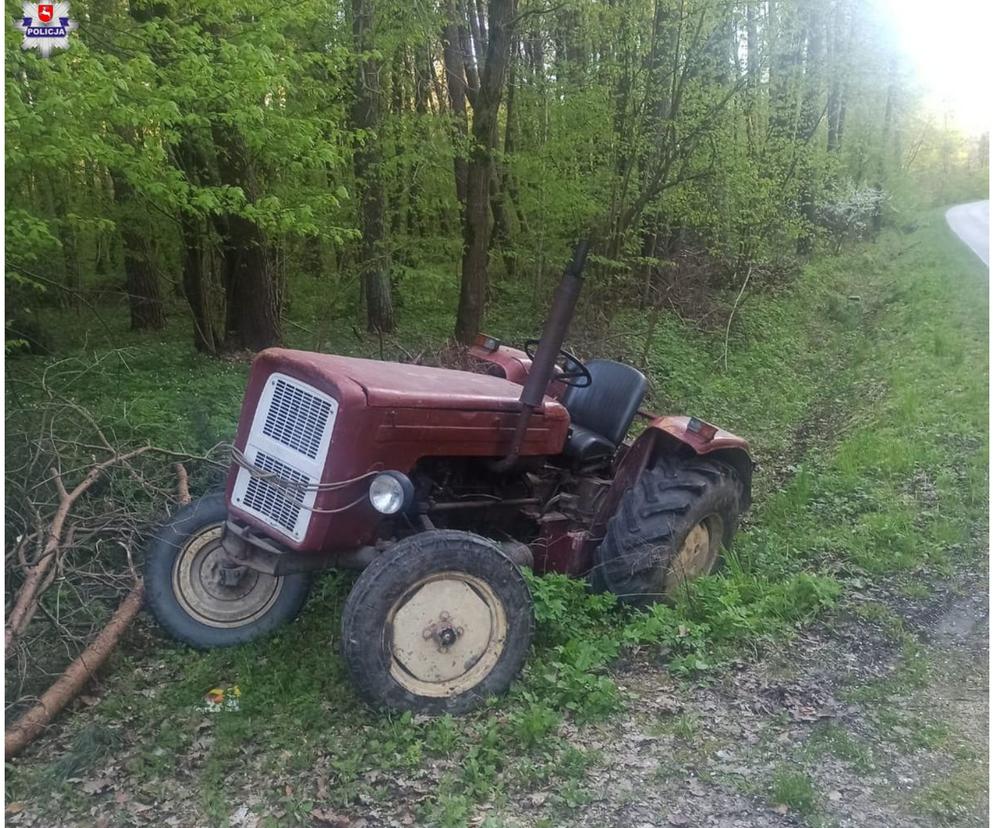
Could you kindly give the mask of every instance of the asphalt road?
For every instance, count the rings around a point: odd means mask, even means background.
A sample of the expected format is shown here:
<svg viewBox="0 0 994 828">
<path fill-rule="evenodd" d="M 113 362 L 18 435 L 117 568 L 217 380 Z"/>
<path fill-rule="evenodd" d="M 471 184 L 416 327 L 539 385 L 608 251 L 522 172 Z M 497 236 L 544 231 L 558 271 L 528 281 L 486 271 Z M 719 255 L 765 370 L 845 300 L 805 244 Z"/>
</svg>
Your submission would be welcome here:
<svg viewBox="0 0 994 828">
<path fill-rule="evenodd" d="M 982 260 L 989 268 L 989 201 L 981 201 L 959 205 L 951 208 L 946 213 L 946 220 L 952 229 Z"/>
</svg>

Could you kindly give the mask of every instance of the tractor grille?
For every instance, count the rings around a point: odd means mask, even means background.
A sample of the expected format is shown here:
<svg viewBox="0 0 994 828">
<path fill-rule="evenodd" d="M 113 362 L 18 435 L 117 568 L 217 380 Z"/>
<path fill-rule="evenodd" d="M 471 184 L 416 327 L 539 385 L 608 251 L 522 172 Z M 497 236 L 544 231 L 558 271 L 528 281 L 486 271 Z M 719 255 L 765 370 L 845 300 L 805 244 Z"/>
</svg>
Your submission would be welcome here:
<svg viewBox="0 0 994 828">
<path fill-rule="evenodd" d="M 274 484 L 260 477 L 251 477 L 242 500 L 242 505 L 293 533 L 305 496 L 305 491 Z M 273 473 L 284 481 L 307 485 L 312 482 L 308 477 L 263 452 L 258 452 L 253 463 L 264 471 Z"/>
<path fill-rule="evenodd" d="M 316 458 L 332 408 L 331 404 L 325 400 L 308 393 L 298 385 L 292 385 L 282 378 L 274 378 L 275 385 L 263 425 L 262 432 L 277 442 L 303 454 L 312 460 Z"/>
<path fill-rule="evenodd" d="M 254 516 L 288 537 L 301 542 L 306 537 L 316 497 L 315 485 L 321 481 L 325 472 L 338 406 L 337 400 L 322 391 L 285 374 L 274 373 L 266 381 L 255 410 L 244 453 L 254 466 L 279 480 L 252 475 L 247 467 L 239 469 L 231 496 L 232 506 Z M 299 490 L 280 483 L 303 484 Z"/>
</svg>

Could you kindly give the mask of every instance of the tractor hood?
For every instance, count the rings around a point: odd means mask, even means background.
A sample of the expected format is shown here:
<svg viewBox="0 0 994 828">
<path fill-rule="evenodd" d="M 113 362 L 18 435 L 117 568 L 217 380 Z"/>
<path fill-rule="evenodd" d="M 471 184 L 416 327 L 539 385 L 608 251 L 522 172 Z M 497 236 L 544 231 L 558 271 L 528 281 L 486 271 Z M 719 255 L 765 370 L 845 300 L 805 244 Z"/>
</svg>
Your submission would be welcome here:
<svg viewBox="0 0 994 828">
<path fill-rule="evenodd" d="M 522 386 L 505 379 L 466 371 L 276 348 L 267 350 L 259 357 L 284 368 L 298 368 L 297 373 L 341 388 L 343 384 L 353 383 L 361 389 L 370 408 L 415 408 L 475 411 L 519 412 Z M 536 413 L 546 413 L 550 407 L 562 408 L 557 402 L 547 397 L 544 404 Z"/>
<path fill-rule="evenodd" d="M 380 362 L 356 358 L 330 357 L 341 371 L 364 389 L 369 407 L 414 407 L 501 410 L 518 411 L 521 386 L 502 378 L 465 371 L 391 362 Z"/>
</svg>

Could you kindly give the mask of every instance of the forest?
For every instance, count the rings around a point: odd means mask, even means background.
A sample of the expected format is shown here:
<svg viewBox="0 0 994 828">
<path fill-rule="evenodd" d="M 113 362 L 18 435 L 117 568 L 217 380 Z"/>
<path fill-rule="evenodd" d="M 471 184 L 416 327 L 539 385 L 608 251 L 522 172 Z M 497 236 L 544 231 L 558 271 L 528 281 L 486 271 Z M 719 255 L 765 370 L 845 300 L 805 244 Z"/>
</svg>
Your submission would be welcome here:
<svg viewBox="0 0 994 828">
<path fill-rule="evenodd" d="M 403 309 L 419 293 L 444 301 L 454 338 L 466 343 L 483 327 L 488 306 L 509 295 L 541 301 L 573 242 L 583 236 L 594 245 L 597 296 L 652 309 L 687 291 L 728 288 L 750 271 L 782 272 L 822 240 L 833 246 L 874 232 L 906 208 L 912 181 L 927 180 L 927 197 L 941 203 L 972 170 L 977 181 L 986 145 L 968 142 L 919 106 L 913 77 L 870 1 L 735 3 L 709 0 L 572 0 L 560 3 L 470 0 L 409 4 L 383 0 L 330 4 L 304 1 L 290 12 L 275 3 L 75 3 L 71 9 L 81 23 L 70 50 L 47 61 L 7 39 L 7 351 L 49 347 L 38 307 L 79 307 L 91 296 L 126 300 L 131 329 L 155 335 L 172 315 L 187 317 L 192 344 L 209 355 L 282 343 L 301 276 L 321 295 L 322 313 L 379 334 L 393 332 Z"/>
</svg>

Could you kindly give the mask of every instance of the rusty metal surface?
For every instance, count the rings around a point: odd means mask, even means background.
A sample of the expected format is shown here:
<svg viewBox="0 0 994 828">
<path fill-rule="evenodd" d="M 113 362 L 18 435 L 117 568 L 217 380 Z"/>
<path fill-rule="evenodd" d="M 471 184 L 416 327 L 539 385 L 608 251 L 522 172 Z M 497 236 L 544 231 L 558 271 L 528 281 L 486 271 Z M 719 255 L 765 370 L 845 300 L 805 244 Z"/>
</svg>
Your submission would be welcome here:
<svg viewBox="0 0 994 828">
<path fill-rule="evenodd" d="M 736 448 L 748 452 L 749 446 L 746 440 L 705 421 L 698 421 L 704 425 L 714 429 L 714 436 L 708 440 L 709 429 L 702 432 L 696 432 L 688 428 L 688 424 L 694 418 L 682 415 L 659 416 L 650 424 L 649 428 L 663 431 L 692 448 L 699 454 L 707 454 L 720 449 Z"/>
<path fill-rule="evenodd" d="M 540 536 L 531 544 L 535 570 L 540 573 L 551 572 L 574 575 L 580 575 L 590 568 L 590 552 L 587 548 L 588 532 L 576 529 L 573 520 L 561 513 L 551 512 L 540 519 Z"/>
<path fill-rule="evenodd" d="M 506 379 L 518 385 L 523 385 L 531 368 L 532 362 L 524 351 L 508 346 L 501 345 L 494 351 L 489 351 L 477 345 L 473 345 L 468 350 L 469 355 L 481 361 L 493 364 L 502 370 Z"/>
</svg>

